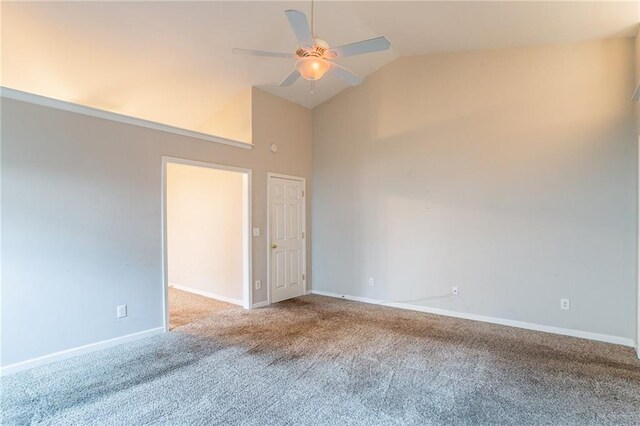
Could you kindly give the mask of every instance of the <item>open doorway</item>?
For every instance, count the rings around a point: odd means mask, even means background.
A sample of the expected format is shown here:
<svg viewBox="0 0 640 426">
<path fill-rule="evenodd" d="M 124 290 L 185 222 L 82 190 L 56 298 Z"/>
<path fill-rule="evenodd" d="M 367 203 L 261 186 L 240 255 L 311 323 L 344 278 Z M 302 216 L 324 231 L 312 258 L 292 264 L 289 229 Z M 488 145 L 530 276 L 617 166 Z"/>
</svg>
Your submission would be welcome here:
<svg viewBox="0 0 640 426">
<path fill-rule="evenodd" d="M 163 203 L 164 305 L 165 331 L 201 320 L 238 304 L 248 309 L 251 305 L 250 219 L 251 181 L 251 170 L 174 158 L 163 157 Z"/>
</svg>

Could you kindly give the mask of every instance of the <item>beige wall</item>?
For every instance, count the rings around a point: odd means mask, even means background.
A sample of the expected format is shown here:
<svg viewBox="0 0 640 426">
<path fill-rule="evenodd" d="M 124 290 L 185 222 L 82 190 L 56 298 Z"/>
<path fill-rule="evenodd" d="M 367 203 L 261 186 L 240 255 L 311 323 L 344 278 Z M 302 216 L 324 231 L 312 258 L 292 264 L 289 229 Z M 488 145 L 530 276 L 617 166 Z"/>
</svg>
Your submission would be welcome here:
<svg viewBox="0 0 640 426">
<path fill-rule="evenodd" d="M 627 338 L 635 338 L 637 153 L 633 113 L 629 98 L 634 82 L 634 39 L 618 39 L 584 44 L 404 57 L 380 69 L 360 86 L 349 89 L 313 110 L 314 218 L 313 269 L 314 289 L 585 331 Z M 560 298 L 570 298 L 571 311 L 559 310 Z M 453 285 L 460 289 L 457 297 L 450 296 Z M 375 286 L 368 286 L 368 277 L 375 277 Z"/>
<path fill-rule="evenodd" d="M 635 41 L 635 59 L 636 81 L 636 86 L 637 90 L 640 90 L 640 29 L 636 36 Z M 640 102 L 636 102 L 636 122 L 638 135 L 640 136 Z"/>
<path fill-rule="evenodd" d="M 201 127 L 207 129 L 208 133 L 218 136 L 251 144 L 252 140 L 251 124 L 252 120 L 252 88 L 248 87 L 232 98 L 209 120 Z"/>
<path fill-rule="evenodd" d="M 636 60 L 635 62 L 636 66 L 635 71 L 636 69 L 636 83 L 640 84 L 640 30 L 639 30 L 636 36 L 635 41 L 635 56 Z"/>
<path fill-rule="evenodd" d="M 311 209 L 312 191 L 312 126 L 311 111 L 294 103 L 282 99 L 255 88 L 252 95 L 252 131 L 256 154 L 261 156 L 260 173 L 253 176 L 254 193 L 253 204 L 253 226 L 260 226 L 263 236 L 254 240 L 253 253 L 259 252 L 262 261 L 258 263 L 254 262 L 254 281 L 260 277 L 266 283 L 267 270 L 266 253 L 269 247 L 266 237 L 266 213 L 267 209 L 266 190 L 267 186 L 266 171 L 306 178 L 306 215 L 307 231 L 306 238 L 307 264 L 307 288 L 311 289 L 312 282 L 309 273 L 312 269 L 312 259 L 311 255 L 312 233 L 311 225 L 312 215 Z M 261 291 L 254 290 L 254 303 L 267 299 L 266 285 L 263 285 Z M 279 148 L 276 154 L 269 152 L 269 146 L 275 142 Z M 255 196 L 256 186 L 260 192 L 259 198 Z"/>
<path fill-rule="evenodd" d="M 252 99 L 254 149 L 247 150 L 2 98 L 2 156 L 1 161 L 2 207 L 2 328 L 1 363 L 7 365 L 59 351 L 160 327 L 163 322 L 162 288 L 161 163 L 163 155 L 252 169 L 252 226 L 262 228 L 262 236 L 252 240 L 253 280 L 262 279 L 262 290 L 253 292 L 253 303 L 266 300 L 267 263 L 266 218 L 267 172 L 277 172 L 311 178 L 311 114 L 309 110 L 254 88 Z M 128 304 L 128 317 L 116 320 L 115 309 L 119 304 Z M 269 143 L 276 143 L 281 147 L 276 155 L 269 152 Z"/>
<path fill-rule="evenodd" d="M 243 253 L 246 229 L 244 223 L 244 173 L 183 164 L 167 163 L 166 179 L 168 274 L 170 284 L 176 285 L 242 303 L 244 282 Z"/>
</svg>

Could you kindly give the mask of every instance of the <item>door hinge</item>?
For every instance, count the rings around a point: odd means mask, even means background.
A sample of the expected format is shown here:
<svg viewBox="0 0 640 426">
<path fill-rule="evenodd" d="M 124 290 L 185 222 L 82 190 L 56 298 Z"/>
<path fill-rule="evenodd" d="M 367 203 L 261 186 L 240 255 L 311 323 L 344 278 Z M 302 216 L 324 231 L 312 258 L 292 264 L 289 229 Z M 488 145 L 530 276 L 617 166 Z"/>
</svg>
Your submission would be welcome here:
<svg viewBox="0 0 640 426">
<path fill-rule="evenodd" d="M 302 232 L 302 237 L 304 240 L 305 236 L 305 232 Z"/>
<path fill-rule="evenodd" d="M 305 195 L 305 191 L 303 189 L 302 193 L 302 197 L 306 196 Z"/>
<path fill-rule="evenodd" d="M 302 274 L 302 278 L 304 282 L 305 279 L 305 274 Z"/>
</svg>

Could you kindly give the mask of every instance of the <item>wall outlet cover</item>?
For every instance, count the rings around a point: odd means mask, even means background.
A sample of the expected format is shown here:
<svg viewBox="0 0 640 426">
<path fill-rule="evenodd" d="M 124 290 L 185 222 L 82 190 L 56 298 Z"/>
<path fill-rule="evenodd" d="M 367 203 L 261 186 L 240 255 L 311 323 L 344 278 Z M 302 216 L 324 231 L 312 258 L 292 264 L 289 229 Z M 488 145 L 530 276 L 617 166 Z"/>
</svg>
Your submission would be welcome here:
<svg viewBox="0 0 640 426">
<path fill-rule="evenodd" d="M 117 306 L 117 318 L 123 318 L 127 316 L 127 305 L 121 305 Z"/>
<path fill-rule="evenodd" d="M 570 303 L 569 299 L 563 298 L 561 299 L 560 300 L 560 308 L 563 310 L 569 310 L 570 308 Z"/>
<path fill-rule="evenodd" d="M 459 287 L 456 286 L 452 287 L 451 294 L 455 296 L 459 295 L 458 294 L 458 288 Z"/>
<path fill-rule="evenodd" d="M 261 280 L 256 280 L 255 283 L 255 288 L 256 290 L 260 290 L 261 288 Z"/>
</svg>

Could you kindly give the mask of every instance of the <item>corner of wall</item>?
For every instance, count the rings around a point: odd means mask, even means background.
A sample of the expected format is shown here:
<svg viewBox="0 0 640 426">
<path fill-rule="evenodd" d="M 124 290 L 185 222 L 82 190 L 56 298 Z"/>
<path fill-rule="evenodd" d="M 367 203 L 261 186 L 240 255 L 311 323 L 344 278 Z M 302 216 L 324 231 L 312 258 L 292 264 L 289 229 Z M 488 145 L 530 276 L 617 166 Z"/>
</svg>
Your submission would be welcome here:
<svg viewBox="0 0 640 426">
<path fill-rule="evenodd" d="M 252 92 L 251 88 L 245 88 L 232 98 L 215 114 L 211 118 L 203 127 L 210 133 L 226 138 L 252 144 Z"/>
<path fill-rule="evenodd" d="M 294 132 L 298 134 L 302 129 L 308 129 L 309 139 L 311 136 L 311 110 L 301 105 L 277 96 L 255 86 L 251 88 L 251 102 L 252 144 L 267 139 L 271 142 L 276 143 L 278 138 L 270 135 Z M 281 126 L 287 126 L 283 129 Z"/>
</svg>

